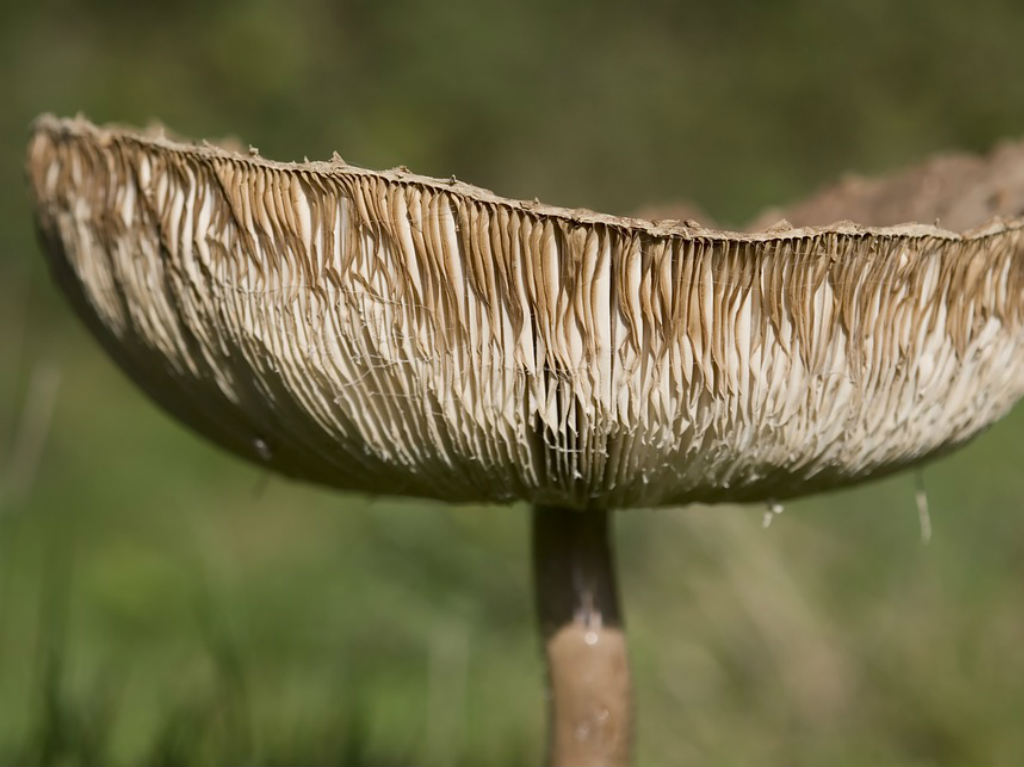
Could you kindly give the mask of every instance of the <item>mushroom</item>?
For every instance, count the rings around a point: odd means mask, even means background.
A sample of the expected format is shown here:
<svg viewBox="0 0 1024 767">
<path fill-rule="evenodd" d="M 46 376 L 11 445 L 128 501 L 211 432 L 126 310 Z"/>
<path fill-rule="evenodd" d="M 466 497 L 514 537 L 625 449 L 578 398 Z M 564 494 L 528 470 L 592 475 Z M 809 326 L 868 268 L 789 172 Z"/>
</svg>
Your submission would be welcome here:
<svg viewBox="0 0 1024 767">
<path fill-rule="evenodd" d="M 923 224 L 871 228 L 849 223 L 738 234 L 674 222 L 660 224 L 507 199 L 460 182 L 355 168 L 340 161 L 288 164 L 47 115 L 36 121 L 27 162 L 42 242 L 56 281 L 110 355 L 159 404 L 217 444 L 285 475 L 349 490 L 430 497 L 452 502 L 521 500 L 532 504 L 535 591 L 550 679 L 550 759 L 557 764 L 626 763 L 631 741 L 630 680 L 608 533 L 609 509 L 707 502 L 775 501 L 878 477 L 952 449 L 1007 412 L 1024 391 L 1024 220 L 996 221 L 960 234 Z"/>
</svg>

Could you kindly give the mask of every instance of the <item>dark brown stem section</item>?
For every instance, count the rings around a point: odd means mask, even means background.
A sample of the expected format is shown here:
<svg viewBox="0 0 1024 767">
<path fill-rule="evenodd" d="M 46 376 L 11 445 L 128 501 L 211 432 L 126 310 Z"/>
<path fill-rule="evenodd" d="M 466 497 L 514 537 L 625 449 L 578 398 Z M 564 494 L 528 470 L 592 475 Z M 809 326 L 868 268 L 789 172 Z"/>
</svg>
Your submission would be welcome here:
<svg viewBox="0 0 1024 767">
<path fill-rule="evenodd" d="M 609 540 L 607 510 L 580 511 L 555 507 L 535 507 L 533 513 L 533 562 L 536 602 L 548 669 L 549 693 L 549 762 L 554 765 L 625 765 L 629 763 L 632 734 L 631 686 L 624 630 L 619 607 L 612 551 Z"/>
</svg>

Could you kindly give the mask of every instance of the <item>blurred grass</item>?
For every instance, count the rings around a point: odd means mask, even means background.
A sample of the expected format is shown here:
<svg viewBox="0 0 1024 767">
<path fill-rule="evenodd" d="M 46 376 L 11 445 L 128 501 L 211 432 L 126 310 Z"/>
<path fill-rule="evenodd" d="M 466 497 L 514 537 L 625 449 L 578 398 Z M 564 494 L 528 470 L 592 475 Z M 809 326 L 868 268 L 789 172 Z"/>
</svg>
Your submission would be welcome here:
<svg viewBox="0 0 1024 767">
<path fill-rule="evenodd" d="M 463 177 L 500 193 L 620 212 L 674 199 L 695 198 L 718 220 L 737 225 L 762 207 L 801 195 L 845 170 L 881 171 L 948 147 L 982 150 L 1002 136 L 1024 133 L 1024 81 L 1018 73 L 1024 9 L 1009 0 L 964 8 L 949 0 L 740 3 L 330 3 L 325 0 L 143 4 L 92 1 L 0 5 L 0 174 L 8 191 L 0 200 L 0 763 L 537 763 L 542 753 L 543 695 L 528 583 L 527 516 L 521 508 L 450 508 L 424 502 L 337 494 L 276 480 L 215 451 L 156 411 L 104 359 L 51 289 L 32 235 L 20 168 L 27 124 L 41 110 L 137 124 L 158 117 L 186 136 L 236 135 L 275 158 L 326 157 L 336 148 L 351 162 Z M 924 471 L 936 536 L 921 546 L 910 475 L 789 505 L 768 531 L 760 528 L 762 510 L 724 507 L 622 513 L 616 529 L 638 699 L 640 763 L 1020 763 L 1024 750 L 1023 475 L 1017 445 L 1024 418 L 1018 411 L 970 446 Z"/>
</svg>

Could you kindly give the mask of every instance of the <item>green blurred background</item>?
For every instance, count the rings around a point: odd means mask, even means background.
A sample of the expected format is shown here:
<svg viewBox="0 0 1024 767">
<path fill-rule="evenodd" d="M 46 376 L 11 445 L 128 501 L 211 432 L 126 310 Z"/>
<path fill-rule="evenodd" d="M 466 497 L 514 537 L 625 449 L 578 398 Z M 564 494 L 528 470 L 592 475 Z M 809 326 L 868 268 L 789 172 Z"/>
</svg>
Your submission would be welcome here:
<svg viewBox="0 0 1024 767">
<path fill-rule="evenodd" d="M 276 479 L 217 451 L 161 414 L 105 359 L 52 289 L 32 233 L 21 163 L 29 122 L 43 110 L 142 125 L 156 117 L 188 136 L 238 136 L 274 159 L 325 158 L 335 149 L 354 164 L 456 176 L 509 195 L 621 213 L 678 199 L 696 199 L 719 221 L 738 226 L 761 208 L 806 194 L 845 171 L 884 172 L 944 148 L 984 150 L 1001 137 L 1024 134 L 1024 7 L 1016 1 L 964 4 L 950 0 L 726 3 L 516 2 L 143 2 L 18 3 L 0 2 L 0 641 L 0 762 L 345 763 L 491 764 L 540 761 L 543 750 L 542 672 L 529 595 L 527 515 L 522 507 L 450 508 L 434 503 L 333 493 Z M 616 532 L 637 694 L 640 763 L 1020 763 L 1024 756 L 1024 480 L 1018 447 L 1024 416 L 1019 410 L 966 448 L 924 470 L 935 538 L 921 543 L 912 474 L 790 505 L 768 530 L 761 529 L 762 509 L 725 506 L 621 513 Z"/>
</svg>

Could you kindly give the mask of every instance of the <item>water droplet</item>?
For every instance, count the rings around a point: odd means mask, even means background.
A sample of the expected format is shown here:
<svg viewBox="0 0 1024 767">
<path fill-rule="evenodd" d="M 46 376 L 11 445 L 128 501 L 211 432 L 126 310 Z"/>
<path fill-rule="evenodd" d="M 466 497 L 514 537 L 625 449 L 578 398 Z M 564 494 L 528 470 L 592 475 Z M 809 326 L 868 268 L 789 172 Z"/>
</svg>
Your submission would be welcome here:
<svg viewBox="0 0 1024 767">
<path fill-rule="evenodd" d="M 779 515 L 784 511 L 783 505 L 771 499 L 768 504 L 762 520 L 762 526 L 765 530 L 770 526 L 774 518 Z"/>
<path fill-rule="evenodd" d="M 253 447 L 260 459 L 266 462 L 272 461 L 273 456 L 272 451 L 268 443 L 262 437 L 257 437 L 253 439 Z"/>
<path fill-rule="evenodd" d="M 592 646 L 597 644 L 599 639 L 599 634 L 595 631 L 591 630 L 586 632 L 584 636 L 584 640 L 586 644 Z"/>
</svg>

